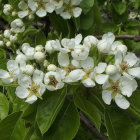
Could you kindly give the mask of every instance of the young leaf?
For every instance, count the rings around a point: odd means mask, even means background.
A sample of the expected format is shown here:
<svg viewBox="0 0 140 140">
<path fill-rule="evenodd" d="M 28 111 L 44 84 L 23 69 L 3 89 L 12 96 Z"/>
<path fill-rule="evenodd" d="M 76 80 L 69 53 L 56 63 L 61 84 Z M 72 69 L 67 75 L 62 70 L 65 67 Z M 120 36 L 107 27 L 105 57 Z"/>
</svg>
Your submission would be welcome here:
<svg viewBox="0 0 140 140">
<path fill-rule="evenodd" d="M 52 93 L 51 94 L 48 98 L 47 96 L 45 101 L 44 99 L 38 106 L 36 119 L 40 130 L 43 135 L 48 129 L 49 129 L 56 117 L 61 108 L 65 98 L 66 94 L 66 90 L 62 90 L 62 92 Z"/>
</svg>

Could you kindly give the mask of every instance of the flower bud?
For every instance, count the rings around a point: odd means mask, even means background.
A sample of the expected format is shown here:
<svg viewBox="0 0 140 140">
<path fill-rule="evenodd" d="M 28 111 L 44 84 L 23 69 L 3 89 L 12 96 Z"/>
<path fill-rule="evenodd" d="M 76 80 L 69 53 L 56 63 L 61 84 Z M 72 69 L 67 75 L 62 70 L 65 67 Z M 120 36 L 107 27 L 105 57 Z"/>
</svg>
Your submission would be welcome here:
<svg viewBox="0 0 140 140">
<path fill-rule="evenodd" d="M 46 60 L 44 60 L 43 65 L 45 68 L 48 66 L 49 62 Z"/>
<path fill-rule="evenodd" d="M 4 37 L 6 38 L 10 38 L 11 32 L 11 31 L 7 29 L 7 30 L 4 31 Z"/>
<path fill-rule="evenodd" d="M 19 54 L 17 55 L 15 60 L 19 63 L 22 61 L 26 61 L 27 59 L 25 55 L 21 53 L 22 54 Z"/>
<path fill-rule="evenodd" d="M 5 3 L 3 12 L 5 15 L 9 15 L 12 9 L 12 6 L 10 4 L 6 4 Z"/>
<path fill-rule="evenodd" d="M 31 75 L 32 75 L 34 71 L 34 67 L 31 65 L 26 65 L 25 72 L 26 74 Z"/>
<path fill-rule="evenodd" d="M 48 71 L 56 71 L 57 67 L 53 64 L 50 64 L 47 68 Z"/>
<path fill-rule="evenodd" d="M 14 12 L 13 10 L 12 15 L 14 18 L 17 14 L 17 12 L 15 11 Z"/>
<path fill-rule="evenodd" d="M 38 52 L 39 52 L 43 51 L 44 47 L 42 45 L 38 45 L 35 47 L 35 51 Z"/>
<path fill-rule="evenodd" d="M 10 47 L 11 46 L 11 42 L 9 40 L 6 44 L 7 47 Z"/>
<path fill-rule="evenodd" d="M 45 54 L 42 52 L 36 52 L 34 55 L 34 59 L 40 62 L 42 62 L 45 58 Z"/>
<path fill-rule="evenodd" d="M 10 37 L 10 41 L 13 42 L 17 41 L 17 36 L 15 35 L 13 36 L 12 34 Z"/>
<path fill-rule="evenodd" d="M 112 75 L 116 73 L 117 71 L 117 67 L 114 65 L 108 65 L 106 68 L 106 72 L 108 75 Z"/>
<path fill-rule="evenodd" d="M 34 20 L 35 16 L 32 14 L 31 13 L 28 17 L 29 20 Z"/>
</svg>

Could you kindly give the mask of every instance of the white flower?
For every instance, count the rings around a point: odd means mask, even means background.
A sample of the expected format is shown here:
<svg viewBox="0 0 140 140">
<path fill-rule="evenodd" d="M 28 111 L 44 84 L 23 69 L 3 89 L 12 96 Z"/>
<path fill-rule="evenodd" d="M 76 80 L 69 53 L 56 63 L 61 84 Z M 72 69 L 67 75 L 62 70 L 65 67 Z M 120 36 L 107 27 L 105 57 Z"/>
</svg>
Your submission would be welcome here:
<svg viewBox="0 0 140 140">
<path fill-rule="evenodd" d="M 17 63 L 26 62 L 27 61 L 27 57 L 21 52 L 18 50 L 17 49 L 17 53 L 16 51 L 17 55 L 15 59 L 17 62 Z"/>
<path fill-rule="evenodd" d="M 133 53 L 128 52 L 126 55 L 123 55 L 123 54 L 119 52 L 119 54 L 118 52 L 115 56 L 115 64 L 118 68 L 120 72 L 121 73 L 125 76 L 131 79 L 135 77 L 138 78 L 140 78 L 140 67 L 137 67 L 136 65 L 138 61 L 138 60 L 137 56 Z"/>
<path fill-rule="evenodd" d="M 50 0 L 50 4 L 51 2 L 55 7 L 55 9 L 58 9 L 62 7 L 63 5 L 63 1 L 65 0 Z"/>
<path fill-rule="evenodd" d="M 12 45 L 11 41 L 7 41 L 9 42 L 6 42 L 6 46 L 9 47 Z"/>
<path fill-rule="evenodd" d="M 59 40 L 49 40 L 51 41 L 47 41 L 45 46 L 45 50 L 49 53 L 51 54 L 52 53 L 55 51 L 59 51 L 61 47 Z"/>
<path fill-rule="evenodd" d="M 0 77 L 4 83 L 8 84 L 12 82 L 16 79 L 17 79 L 17 78 L 20 73 L 20 69 L 17 62 L 14 60 L 9 60 L 7 63 L 7 67 L 8 71 L 7 71 L 0 69 Z"/>
<path fill-rule="evenodd" d="M 47 70 L 50 71 L 56 71 L 57 69 L 57 68 L 54 64 L 50 64 L 49 66 L 48 64 Z"/>
<path fill-rule="evenodd" d="M 87 46 L 83 45 L 76 45 L 74 49 L 71 53 L 71 54 L 73 58 L 73 59 L 78 60 L 84 60 L 88 57 L 89 53 L 89 48 Z"/>
<path fill-rule="evenodd" d="M 38 52 L 42 52 L 44 49 L 45 48 L 41 45 L 37 45 L 35 48 L 35 51 Z"/>
<path fill-rule="evenodd" d="M 35 58 L 34 57 L 35 49 L 31 47 L 29 43 L 26 43 L 22 44 L 22 51 L 25 55 L 27 58 L 27 59 L 31 60 Z"/>
<path fill-rule="evenodd" d="M 125 54 L 127 51 L 127 47 L 120 42 L 119 41 L 115 41 L 115 43 L 114 41 L 110 48 L 110 54 L 118 54 L 116 53 L 121 52 Z"/>
<path fill-rule="evenodd" d="M 40 62 L 44 61 L 45 57 L 45 54 L 42 52 L 35 52 L 34 57 L 35 60 L 39 62 Z"/>
<path fill-rule="evenodd" d="M 81 0 L 67 0 L 65 1 L 64 2 L 63 7 L 59 9 L 56 10 L 56 13 L 59 14 L 61 15 L 59 16 L 61 16 L 65 19 L 70 19 L 72 16 L 76 18 L 79 17 L 82 11 L 82 9 L 78 7 L 76 7 L 80 4 Z"/>
<path fill-rule="evenodd" d="M 26 65 L 25 69 L 25 73 L 29 75 L 32 75 L 34 71 L 34 66 L 32 65 L 28 65 L 30 64 Z"/>
<path fill-rule="evenodd" d="M 7 30 L 4 31 L 4 37 L 6 38 L 10 38 L 11 32 L 11 31 L 7 29 Z"/>
<path fill-rule="evenodd" d="M 133 78 L 132 80 L 124 76 L 121 77 L 118 73 L 117 75 L 111 76 L 109 80 L 103 85 L 102 98 L 105 103 L 109 105 L 111 104 L 111 100 L 113 99 L 119 107 L 123 109 L 127 109 L 130 105 L 130 104 L 124 96 L 130 97 L 132 94 L 132 92 L 136 90 L 137 86 L 137 84 L 135 80 Z"/>
<path fill-rule="evenodd" d="M 60 51 L 64 53 L 66 53 L 70 52 L 74 50 L 75 46 L 80 44 L 82 40 L 82 36 L 83 35 L 79 34 L 74 38 L 70 39 L 66 38 L 63 38 L 61 41 L 61 45 L 62 43 L 63 49 L 62 47 Z"/>
<path fill-rule="evenodd" d="M 14 33 L 19 33 L 24 31 L 25 29 L 25 27 L 23 21 L 20 19 L 15 19 L 15 20 L 11 22 L 11 31 Z"/>
<path fill-rule="evenodd" d="M 10 35 L 10 41 L 12 42 L 16 42 L 17 40 L 17 35 Z"/>
<path fill-rule="evenodd" d="M 16 94 L 19 98 L 23 99 L 27 99 L 24 101 L 30 104 L 34 103 L 37 99 L 37 97 L 41 99 L 42 99 L 42 96 L 46 89 L 44 84 L 42 82 L 44 75 L 42 71 L 36 70 L 35 70 L 33 74 L 33 77 L 32 78 L 29 76 L 25 74 L 23 74 L 19 75 L 18 79 L 18 83 L 19 85 L 16 89 Z"/>
<path fill-rule="evenodd" d="M 110 49 L 113 42 L 114 42 L 115 38 L 114 34 L 109 32 L 110 33 L 105 34 L 102 36 L 102 40 L 99 41 L 97 45 L 97 49 L 98 47 L 99 52 L 107 54 L 110 53 Z"/>
<path fill-rule="evenodd" d="M 118 71 L 116 66 L 114 65 L 108 65 L 106 68 L 106 73 L 109 75 L 115 75 L 113 74 L 117 73 L 117 71 Z"/>
<path fill-rule="evenodd" d="M 46 73 L 44 78 L 44 82 L 46 86 L 47 89 L 51 91 L 57 90 L 63 88 L 64 87 L 64 83 L 62 82 L 62 78 L 60 74 L 61 73 L 55 72 L 49 71 L 51 72 Z"/>
<path fill-rule="evenodd" d="M 84 45 L 89 47 L 90 49 L 92 46 L 96 46 L 97 45 L 99 40 L 95 37 L 90 35 L 90 36 L 85 37 L 83 43 Z"/>
<path fill-rule="evenodd" d="M 4 42 L 0 40 L 0 47 L 4 46 Z"/>
<path fill-rule="evenodd" d="M 68 83 L 71 82 L 77 82 L 82 79 L 82 78 L 85 74 L 85 73 L 84 71 L 80 69 L 75 69 L 77 68 L 75 64 L 75 66 L 73 65 L 72 64 L 69 59 L 69 57 L 67 53 L 61 53 L 61 51 L 58 55 L 58 62 L 61 67 L 62 67 L 60 71 L 61 75 L 64 75 L 62 76 L 64 80 L 64 81 Z M 79 65 L 78 66 L 79 68 Z"/>
<path fill-rule="evenodd" d="M 6 15 L 10 15 L 10 14 L 12 11 L 12 6 L 9 4 L 5 4 L 3 9 L 3 13 Z"/>
</svg>

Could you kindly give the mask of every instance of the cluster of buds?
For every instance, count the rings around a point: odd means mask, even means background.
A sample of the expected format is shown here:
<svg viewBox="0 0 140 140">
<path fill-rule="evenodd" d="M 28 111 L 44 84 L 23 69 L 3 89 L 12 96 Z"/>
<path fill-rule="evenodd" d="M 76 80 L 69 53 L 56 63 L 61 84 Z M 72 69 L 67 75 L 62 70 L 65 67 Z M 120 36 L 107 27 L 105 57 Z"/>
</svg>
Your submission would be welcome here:
<svg viewBox="0 0 140 140">
<path fill-rule="evenodd" d="M 103 101 L 107 104 L 111 104 L 111 100 L 114 100 L 119 107 L 123 109 L 127 109 L 130 105 L 130 104 L 127 98 L 131 96 L 138 86 L 135 78 L 140 78 L 140 73 L 139 60 L 135 54 L 127 51 L 127 47 L 120 42 L 115 40 L 115 36 L 111 32 L 103 35 L 102 39 L 98 40 L 95 36 L 88 36 L 84 38 L 79 34 L 74 38 L 64 38 L 61 40 L 51 40 L 47 41 L 45 46 L 39 45 L 31 47 L 29 43 L 24 43 L 18 51 L 15 60 L 9 60 L 7 64 L 7 71 L 3 70 L 0 70 L 0 77 L 4 83 L 8 84 L 14 82 L 19 84 L 16 90 L 16 95 L 20 98 L 31 104 L 37 100 L 38 98 L 42 99 L 42 96 L 45 91 L 48 90 L 52 91 L 61 89 L 67 84 L 75 83 L 79 84 L 83 84 L 86 88 L 92 88 L 98 85 L 102 86 L 103 90 L 102 93 L 102 97 Z M 55 62 L 51 58 L 57 54 L 57 60 L 55 56 Z M 105 59 L 98 59 L 102 56 Z"/>
</svg>

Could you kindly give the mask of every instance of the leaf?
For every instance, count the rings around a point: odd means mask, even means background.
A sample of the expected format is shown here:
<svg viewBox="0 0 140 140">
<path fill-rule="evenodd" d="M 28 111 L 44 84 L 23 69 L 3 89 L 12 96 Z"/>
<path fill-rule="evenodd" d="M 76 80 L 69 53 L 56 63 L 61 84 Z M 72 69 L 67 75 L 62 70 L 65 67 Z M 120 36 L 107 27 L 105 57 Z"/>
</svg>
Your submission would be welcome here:
<svg viewBox="0 0 140 140">
<path fill-rule="evenodd" d="M 125 113 L 121 110 L 119 110 L 115 108 L 115 110 L 113 107 L 113 109 L 109 111 L 105 111 L 105 122 L 107 130 L 109 137 L 110 140 L 125 140 L 123 139 L 128 140 L 136 140 L 136 131 L 134 126 L 131 121 Z"/>
<path fill-rule="evenodd" d="M 81 7 L 85 15 L 91 8 L 91 6 L 92 8 L 94 4 L 94 0 L 82 0 L 81 4 L 80 2 L 80 7 Z"/>
<path fill-rule="evenodd" d="M 61 108 L 65 98 L 66 94 L 66 90 L 62 90 L 62 92 L 58 92 L 54 93 L 51 92 L 47 98 L 46 96 L 46 100 L 43 100 L 38 106 L 36 119 L 40 130 L 41 130 L 42 135 L 43 134 L 48 131 L 48 130 L 52 124 Z"/>
<path fill-rule="evenodd" d="M 79 114 L 76 108 L 73 103 L 71 103 L 69 102 L 66 106 L 65 104 L 65 109 L 63 110 L 62 111 L 55 123 L 54 126 L 53 130 L 51 131 L 50 135 L 48 135 L 45 137 L 49 140 L 72 140 L 74 138 L 78 131 L 80 125 L 80 121 Z"/>
<path fill-rule="evenodd" d="M 0 119 L 2 120 L 8 115 L 9 109 L 9 103 L 7 99 L 4 95 L 5 94 L 0 93 Z"/>
<path fill-rule="evenodd" d="M 17 123 L 22 112 L 17 112 L 12 114 L 11 114 L 3 120 L 1 121 L 0 122 L 0 139 L 3 140 L 10 140 L 12 134 L 16 126 L 16 122 Z"/>
<path fill-rule="evenodd" d="M 46 40 L 46 38 L 45 34 L 41 31 L 40 31 L 36 34 L 36 38 L 35 42 L 36 40 L 36 45 L 41 45 L 45 46 L 47 38 Z"/>
<path fill-rule="evenodd" d="M 116 12 L 120 15 L 121 15 L 125 12 L 127 7 L 126 6 L 126 2 L 117 2 L 113 3 L 113 6 Z"/>
<path fill-rule="evenodd" d="M 75 94 L 74 96 L 74 100 L 75 104 L 82 112 L 86 114 L 86 115 L 96 127 L 98 129 L 100 129 L 101 122 L 101 118 L 99 110 L 96 108 L 96 106 L 89 101 L 87 100 L 79 94 Z"/>
</svg>

